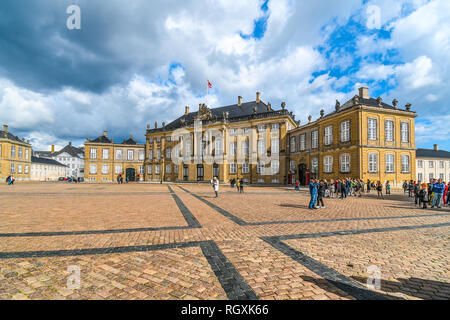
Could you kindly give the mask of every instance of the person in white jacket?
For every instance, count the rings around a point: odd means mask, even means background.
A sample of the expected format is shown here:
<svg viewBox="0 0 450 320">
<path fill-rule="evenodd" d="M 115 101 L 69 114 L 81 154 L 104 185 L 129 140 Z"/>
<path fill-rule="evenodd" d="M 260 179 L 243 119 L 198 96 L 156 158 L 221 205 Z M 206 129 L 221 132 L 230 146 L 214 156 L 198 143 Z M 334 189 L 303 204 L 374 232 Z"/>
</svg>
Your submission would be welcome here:
<svg viewBox="0 0 450 320">
<path fill-rule="evenodd" d="M 218 197 L 219 185 L 219 181 L 216 176 L 215 178 L 214 176 L 213 181 L 213 187 L 215 192 L 216 198 Z"/>
</svg>

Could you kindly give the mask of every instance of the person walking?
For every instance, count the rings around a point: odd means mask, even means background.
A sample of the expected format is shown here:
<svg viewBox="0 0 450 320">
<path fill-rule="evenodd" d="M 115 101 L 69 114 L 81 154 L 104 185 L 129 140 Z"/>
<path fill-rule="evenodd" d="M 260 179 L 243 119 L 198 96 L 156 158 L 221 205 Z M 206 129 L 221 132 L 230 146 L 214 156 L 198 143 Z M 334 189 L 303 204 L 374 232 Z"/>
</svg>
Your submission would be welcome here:
<svg viewBox="0 0 450 320">
<path fill-rule="evenodd" d="M 438 182 L 433 185 L 433 189 L 434 195 L 431 208 L 433 208 L 436 206 L 439 208 L 441 208 L 441 199 L 442 199 L 445 187 L 445 185 L 442 181 L 442 179 L 439 179 Z"/>
<path fill-rule="evenodd" d="M 428 202 L 431 207 L 432 203 L 434 195 L 433 188 L 435 181 L 434 179 L 430 179 L 430 183 L 428 185 Z"/>
<path fill-rule="evenodd" d="M 367 184 L 367 193 L 370 193 L 371 189 L 371 183 L 370 179 L 368 179 Z"/>
<path fill-rule="evenodd" d="M 427 209 L 427 201 L 428 203 L 427 194 L 427 187 L 425 183 L 423 183 L 418 193 L 419 197 L 419 203 L 422 203 L 423 205 L 423 209 Z"/>
<path fill-rule="evenodd" d="M 219 186 L 219 179 L 218 181 L 217 177 L 214 177 L 212 182 L 214 191 L 215 193 L 216 198 L 218 198 Z"/>
<path fill-rule="evenodd" d="M 413 197 L 414 184 L 413 180 L 410 180 L 409 184 L 408 185 L 408 197 Z"/>
<path fill-rule="evenodd" d="M 317 207 L 325 208 L 324 202 L 323 199 L 325 192 L 325 188 L 323 180 L 319 180 L 321 181 L 316 181 L 318 187 L 317 198 Z"/>
<path fill-rule="evenodd" d="M 236 183 L 236 190 L 239 194 L 240 190 L 240 180 L 241 179 L 237 178 Z"/>
<path fill-rule="evenodd" d="M 317 185 L 313 179 L 310 180 L 309 189 L 311 198 L 308 209 L 319 209 L 316 207 L 317 195 L 318 192 Z"/>
<path fill-rule="evenodd" d="M 334 180 L 331 180 L 329 188 L 330 188 L 330 198 L 334 198 L 336 189 Z"/>
<path fill-rule="evenodd" d="M 390 195 L 391 193 L 391 188 L 390 183 L 388 180 L 386 183 L 386 195 Z"/>
<path fill-rule="evenodd" d="M 441 199 L 442 206 L 446 207 L 444 206 L 446 206 L 446 202 L 448 190 L 448 186 L 443 180 L 443 182 L 445 186 L 445 187 L 442 200 Z"/>
<path fill-rule="evenodd" d="M 420 208 L 421 202 L 419 193 L 422 187 L 420 181 L 416 184 L 415 183 L 414 190 L 415 206 L 417 206 L 417 204 Z"/>
<path fill-rule="evenodd" d="M 377 194 L 377 198 L 379 198 L 384 199 L 382 191 L 383 190 L 383 186 L 380 181 L 378 181 L 376 186 Z"/>
<path fill-rule="evenodd" d="M 244 193 L 244 182 L 242 178 L 241 177 L 239 184 L 239 191 L 240 193 Z"/>
<path fill-rule="evenodd" d="M 448 188 L 447 196 L 445 204 L 446 202 L 446 205 L 450 205 L 450 181 L 449 181 L 447 186 Z"/>
</svg>

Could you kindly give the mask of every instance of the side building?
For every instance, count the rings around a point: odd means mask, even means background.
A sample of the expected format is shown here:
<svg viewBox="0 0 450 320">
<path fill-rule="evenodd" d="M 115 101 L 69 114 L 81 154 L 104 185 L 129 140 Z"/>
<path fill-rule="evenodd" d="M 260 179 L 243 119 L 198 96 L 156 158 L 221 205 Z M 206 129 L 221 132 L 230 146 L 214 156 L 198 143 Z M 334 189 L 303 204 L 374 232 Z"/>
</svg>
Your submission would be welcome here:
<svg viewBox="0 0 450 320">
<path fill-rule="evenodd" d="M 394 100 L 391 105 L 384 103 L 381 97 L 374 99 L 369 96 L 368 88 L 359 88 L 359 94 L 341 106 L 337 100 L 335 111 L 327 115 L 321 110 L 319 119 L 313 121 L 310 115 L 308 123 L 289 132 L 289 178 L 293 183 L 297 178 L 302 186 L 308 183 L 309 178 L 323 178 L 328 180 L 348 177 L 383 182 L 390 181 L 391 185 L 398 186 L 405 180 L 415 179 L 415 161 L 416 156 L 415 141 L 415 119 L 417 114 L 411 110 L 411 105 L 407 104 L 404 110 L 397 107 L 398 101 Z"/>
<path fill-rule="evenodd" d="M 427 183 L 432 179 L 442 179 L 443 181 L 450 182 L 450 152 L 442 150 L 441 151 L 436 143 L 433 149 L 417 149 L 416 154 L 416 181 L 419 181 Z"/>
<path fill-rule="evenodd" d="M 38 157 L 32 156 L 31 159 L 31 181 L 48 182 L 53 182 L 57 181 L 61 177 L 66 177 L 66 165 L 52 159 L 42 157 Z"/>
<path fill-rule="evenodd" d="M 144 175 L 145 145 L 139 143 L 132 137 L 120 143 L 114 143 L 113 139 L 107 138 L 107 133 L 105 130 L 103 135 L 93 140 L 87 139 L 84 145 L 85 155 L 84 163 L 85 173 L 84 171 L 85 182 L 116 182 L 119 175 L 122 175 L 124 180 L 135 181 L 139 178 L 142 182 Z"/>
<path fill-rule="evenodd" d="M 185 114 L 167 125 L 163 123 L 159 129 L 156 123 L 154 129 L 148 128 L 146 138 L 145 177 L 146 181 L 208 181 L 216 176 L 220 181 L 228 183 L 232 179 L 242 178 L 244 182 L 252 184 L 279 184 L 284 182 L 287 154 L 286 143 L 287 132 L 296 127 L 295 116 L 286 109 L 285 103 L 281 104 L 281 109 L 277 110 L 273 109 L 270 103 L 264 103 L 261 99 L 260 93 L 256 93 L 256 101 L 243 103 L 242 97 L 238 97 L 237 104 L 210 109 L 206 104 L 200 104 L 197 112 L 191 112 L 189 107 L 185 107 Z"/>
<path fill-rule="evenodd" d="M 3 124 L 3 130 L 0 130 L 0 181 L 5 181 L 6 178 L 11 175 L 18 181 L 30 181 L 31 157 L 31 145 L 29 141 L 25 141 L 25 139 L 21 139 L 8 131 L 8 126 Z"/>
</svg>

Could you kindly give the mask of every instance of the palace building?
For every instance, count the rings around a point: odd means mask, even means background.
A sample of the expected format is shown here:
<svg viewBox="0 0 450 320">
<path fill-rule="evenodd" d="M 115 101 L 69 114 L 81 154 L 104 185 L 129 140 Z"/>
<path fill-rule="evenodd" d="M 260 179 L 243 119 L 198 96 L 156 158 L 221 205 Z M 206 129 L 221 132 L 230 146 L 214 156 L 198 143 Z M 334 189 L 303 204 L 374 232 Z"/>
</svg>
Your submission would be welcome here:
<svg viewBox="0 0 450 320">
<path fill-rule="evenodd" d="M 416 154 L 416 181 L 420 181 L 424 183 L 428 183 L 432 179 L 441 179 L 444 181 L 450 181 L 450 151 L 440 150 L 438 144 L 435 144 L 433 149 L 417 149 Z"/>
<path fill-rule="evenodd" d="M 8 126 L 3 124 L 3 130 L 0 130 L 0 178 L 3 182 L 7 177 L 11 175 L 18 181 L 30 181 L 31 157 L 31 145 L 29 141 L 25 141 L 25 139 L 21 139 L 8 131 Z"/>
<path fill-rule="evenodd" d="M 117 176 L 121 174 L 124 180 L 137 181 L 137 178 L 143 180 L 144 174 L 145 144 L 140 144 L 132 137 L 120 143 L 114 143 L 113 139 L 107 138 L 107 130 L 103 135 L 93 140 L 87 139 L 85 143 L 84 176 L 86 182 L 117 182 Z"/>
<path fill-rule="evenodd" d="M 417 114 L 411 110 L 411 105 L 407 104 L 404 109 L 397 108 L 398 101 L 394 100 L 391 105 L 384 103 L 381 97 L 374 99 L 369 96 L 368 88 L 359 88 L 359 94 L 341 106 L 337 100 L 335 111 L 326 115 L 322 109 L 319 118 L 314 121 L 309 115 L 309 122 L 290 131 L 288 135 L 289 143 L 288 161 L 289 165 L 288 177 L 293 183 L 297 178 L 302 185 L 308 184 L 309 178 L 323 178 L 328 180 L 348 177 L 383 182 L 390 181 L 393 186 L 400 185 L 403 181 L 415 179 L 416 150 L 415 145 L 415 119 Z"/>
<path fill-rule="evenodd" d="M 286 148 L 288 131 L 296 127 L 295 116 L 286 109 L 285 103 L 281 103 L 281 109 L 276 110 L 272 108 L 271 104 L 263 102 L 258 92 L 255 101 L 243 103 L 242 97 L 238 97 L 237 104 L 223 107 L 211 108 L 204 104 L 200 104 L 197 112 L 191 112 L 189 107 L 185 107 L 185 114 L 167 125 L 163 123 L 159 129 L 156 123 L 152 130 L 148 125 L 146 136 L 145 181 L 208 181 L 217 176 L 220 181 L 228 183 L 231 179 L 242 178 L 246 183 L 255 184 L 277 184 L 282 183 L 285 175 L 288 152 Z"/>
</svg>

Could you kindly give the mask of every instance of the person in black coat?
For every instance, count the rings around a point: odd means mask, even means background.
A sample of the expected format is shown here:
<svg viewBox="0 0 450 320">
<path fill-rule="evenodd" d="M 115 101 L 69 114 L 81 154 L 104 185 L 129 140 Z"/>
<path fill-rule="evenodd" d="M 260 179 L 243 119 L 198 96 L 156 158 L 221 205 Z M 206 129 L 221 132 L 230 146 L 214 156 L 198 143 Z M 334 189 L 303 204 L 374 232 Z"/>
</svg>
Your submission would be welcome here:
<svg viewBox="0 0 450 320">
<path fill-rule="evenodd" d="M 325 188 L 323 180 L 320 180 L 320 182 L 318 184 L 317 204 L 317 206 L 318 208 L 321 203 L 321 208 L 325 208 L 325 207 L 324 203 L 323 198 L 325 194 Z"/>
</svg>

